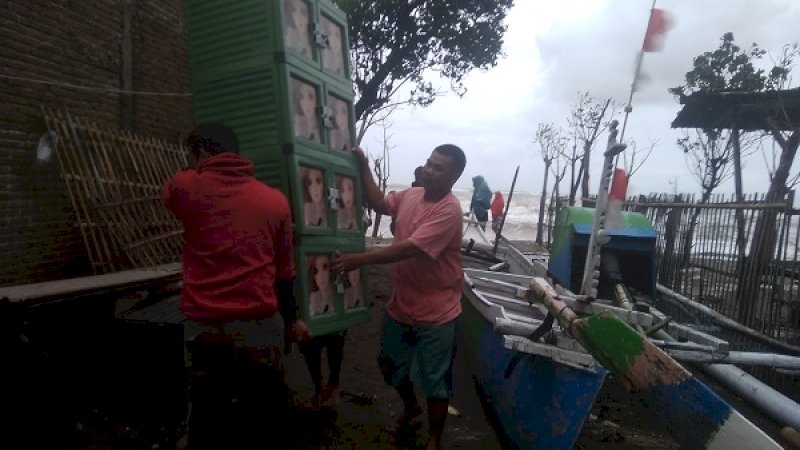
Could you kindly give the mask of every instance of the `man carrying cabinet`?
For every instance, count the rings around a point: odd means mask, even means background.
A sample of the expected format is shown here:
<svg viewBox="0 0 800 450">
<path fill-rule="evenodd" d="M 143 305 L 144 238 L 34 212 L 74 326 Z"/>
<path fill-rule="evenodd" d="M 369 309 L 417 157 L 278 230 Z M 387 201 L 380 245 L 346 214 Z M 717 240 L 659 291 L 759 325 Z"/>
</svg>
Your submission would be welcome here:
<svg viewBox="0 0 800 450">
<path fill-rule="evenodd" d="M 296 271 L 293 256 L 292 220 L 288 200 L 281 192 L 253 178 L 253 163 L 240 155 L 237 138 L 231 129 L 221 124 L 203 124 L 193 130 L 186 142 L 195 160 L 194 165 L 174 175 L 162 188 L 163 203 L 181 220 L 184 228 L 183 281 L 180 306 L 186 318 L 184 326 L 185 362 L 189 377 L 188 436 L 190 447 L 227 448 L 280 447 L 285 430 L 280 423 L 287 415 L 289 402 L 282 358 L 285 332 L 292 341 L 303 342 L 309 338 L 309 329 L 297 316 L 293 287 Z"/>
<path fill-rule="evenodd" d="M 412 367 L 420 369 L 415 375 L 426 395 L 429 421 L 429 449 L 441 448 L 443 431 L 452 389 L 452 367 L 455 354 L 456 320 L 461 311 L 460 301 L 463 282 L 461 253 L 462 227 L 462 214 L 460 203 L 451 191 L 466 165 L 466 159 L 462 150 L 455 145 L 445 144 L 435 148 L 422 170 L 422 187 L 414 187 L 384 196 L 372 177 L 366 157 L 360 148 L 353 151 L 359 166 L 368 202 L 378 213 L 393 216 L 396 228 L 393 245 L 370 252 L 338 255 L 333 264 L 334 271 L 345 272 L 370 264 L 394 263 L 394 293 L 387 305 L 383 325 L 379 363 L 386 382 L 396 388 L 404 404 L 404 411 L 398 422 L 398 427 L 405 427 L 421 413 L 411 380 Z"/>
</svg>

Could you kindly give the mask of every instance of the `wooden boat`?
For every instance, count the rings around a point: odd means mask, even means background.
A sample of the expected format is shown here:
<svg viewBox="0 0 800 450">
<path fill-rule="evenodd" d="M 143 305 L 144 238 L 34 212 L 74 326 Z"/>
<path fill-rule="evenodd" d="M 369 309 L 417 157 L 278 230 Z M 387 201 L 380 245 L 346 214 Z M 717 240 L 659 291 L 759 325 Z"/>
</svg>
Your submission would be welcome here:
<svg viewBox="0 0 800 450">
<path fill-rule="evenodd" d="M 516 267 L 509 273 L 491 272 L 479 269 L 483 258 L 465 256 L 465 264 L 474 268 L 465 268 L 465 283 L 460 331 L 462 345 L 475 373 L 476 380 L 493 416 L 498 433 L 507 448 L 539 448 L 568 449 L 572 448 L 608 372 L 586 353 L 576 348 L 574 340 L 566 338 L 562 333 L 551 333 L 547 343 L 539 343 L 523 337 L 532 334 L 544 321 L 546 313 L 531 307 L 523 296 L 513 294 L 516 285 L 522 290 L 529 277 L 517 276 L 512 273 L 523 273 Z M 503 246 L 497 255 L 502 256 L 518 251 L 512 246 Z M 488 278 L 509 284 L 495 284 L 484 281 Z M 513 264 L 513 258 L 508 258 L 499 264 Z M 479 251 L 476 246 L 470 251 Z"/>
<path fill-rule="evenodd" d="M 468 226 L 465 231 L 464 250 L 465 280 L 461 334 L 463 351 L 470 359 L 479 386 L 494 417 L 498 433 L 509 448 L 572 448 L 606 376 L 611 373 L 632 391 L 631 401 L 644 401 L 683 448 L 779 449 L 783 448 L 738 412 L 656 345 L 687 351 L 712 348 L 717 353 L 728 352 L 727 342 L 678 324 L 662 324 L 663 316 L 653 308 L 638 311 L 613 305 L 611 301 L 597 300 L 590 302 L 548 279 L 548 268 L 541 262 L 533 260 L 501 237 L 496 248 L 476 226 Z M 650 341 L 636 331 L 660 326 L 685 342 Z M 548 311 L 557 323 L 551 330 L 546 325 Z"/>
</svg>

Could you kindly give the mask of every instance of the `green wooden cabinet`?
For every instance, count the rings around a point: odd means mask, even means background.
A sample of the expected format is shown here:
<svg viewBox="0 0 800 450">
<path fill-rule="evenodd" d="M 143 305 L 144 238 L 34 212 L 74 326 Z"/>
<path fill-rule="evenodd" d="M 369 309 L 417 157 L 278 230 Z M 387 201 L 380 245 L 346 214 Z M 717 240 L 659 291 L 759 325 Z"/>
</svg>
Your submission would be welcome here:
<svg viewBox="0 0 800 450">
<path fill-rule="evenodd" d="M 254 162 L 256 177 L 286 193 L 292 207 L 295 225 L 298 299 L 314 333 L 326 333 L 369 320 L 367 296 L 362 296 L 358 307 L 347 308 L 344 292 L 324 297 L 324 301 L 311 304 L 313 280 L 308 274 L 308 261 L 329 258 L 337 252 L 364 251 L 364 237 L 362 184 L 355 160 L 346 150 L 354 143 L 353 93 L 347 43 L 347 23 L 344 13 L 327 0 L 187 0 L 186 11 L 195 122 L 221 122 L 233 128 L 239 139 L 242 154 Z M 345 277 L 332 277 L 329 286 L 350 285 Z"/>
</svg>

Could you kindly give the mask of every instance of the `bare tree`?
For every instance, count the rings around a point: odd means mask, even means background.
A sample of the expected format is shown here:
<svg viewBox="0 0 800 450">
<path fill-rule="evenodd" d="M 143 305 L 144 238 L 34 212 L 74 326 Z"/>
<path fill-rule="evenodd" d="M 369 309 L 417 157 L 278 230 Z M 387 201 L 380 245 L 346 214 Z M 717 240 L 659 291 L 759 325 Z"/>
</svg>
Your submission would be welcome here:
<svg viewBox="0 0 800 450">
<path fill-rule="evenodd" d="M 673 198 L 677 197 L 678 193 L 678 182 L 680 178 L 679 176 L 673 176 L 668 179 L 668 184 L 670 185 Z"/>
<path fill-rule="evenodd" d="M 610 98 L 603 103 L 595 103 L 595 99 L 587 92 L 578 92 L 578 102 L 572 109 L 568 118 L 570 129 L 582 146 L 582 156 L 579 174 L 582 197 L 586 199 L 589 195 L 589 176 L 591 153 L 600 135 L 604 129 L 604 120 L 607 114 L 612 117 L 615 107 Z M 578 187 L 578 180 L 574 180 L 570 190 L 570 204 L 574 204 L 575 197 Z M 609 107 L 612 108 L 609 114 Z"/>
<path fill-rule="evenodd" d="M 566 145 L 560 155 L 565 159 L 565 171 L 568 165 L 570 170 L 569 193 L 569 205 L 574 205 L 576 191 L 579 184 L 575 178 L 580 179 L 581 175 L 580 170 L 576 170 L 578 165 L 578 161 L 581 161 L 583 157 L 583 152 L 578 150 L 578 140 L 574 133 L 572 133 L 572 146 Z"/>
<path fill-rule="evenodd" d="M 382 150 L 380 154 L 373 156 L 373 168 L 379 188 L 385 194 L 390 174 L 390 151 L 397 147 L 389 143 L 394 135 L 389 132 L 392 125 L 385 117 L 380 123 L 382 128 Z M 382 217 L 382 214 L 376 212 L 373 226 L 372 237 L 377 237 Z"/>
<path fill-rule="evenodd" d="M 631 141 L 626 150 L 622 153 L 623 161 L 623 166 L 629 179 L 647 162 L 658 142 L 659 141 L 652 142 L 646 149 L 640 149 L 635 141 Z"/>
<path fill-rule="evenodd" d="M 551 193 L 548 211 L 548 217 L 552 218 L 557 215 L 560 203 L 559 201 L 560 193 L 560 183 L 564 178 L 568 167 L 570 166 L 568 158 L 564 156 L 563 148 L 552 162 L 551 171 L 554 177 L 553 186 Z M 552 236 L 550 231 L 548 234 L 549 238 L 548 245 Z M 566 137 L 561 143 L 566 144 Z M 551 221 L 549 225 L 553 225 Z"/>
<path fill-rule="evenodd" d="M 677 141 L 678 146 L 683 150 L 689 170 L 701 185 L 701 194 L 700 205 L 708 202 L 714 190 L 722 183 L 732 176 L 731 165 L 733 149 L 727 133 L 720 130 L 703 130 L 695 129 L 695 138 L 690 137 L 688 132 Z M 692 214 L 688 229 L 685 235 L 682 262 L 684 266 L 688 263 L 693 243 L 693 238 L 701 208 L 695 208 Z"/>
<path fill-rule="evenodd" d="M 539 214 L 537 229 L 536 243 L 541 244 L 542 240 L 544 216 L 547 197 L 547 183 L 552 164 L 562 150 L 564 143 L 561 130 L 552 124 L 547 124 L 539 123 L 534 141 L 540 145 L 540 151 L 542 159 L 545 164 L 543 186 L 540 199 Z"/>
</svg>

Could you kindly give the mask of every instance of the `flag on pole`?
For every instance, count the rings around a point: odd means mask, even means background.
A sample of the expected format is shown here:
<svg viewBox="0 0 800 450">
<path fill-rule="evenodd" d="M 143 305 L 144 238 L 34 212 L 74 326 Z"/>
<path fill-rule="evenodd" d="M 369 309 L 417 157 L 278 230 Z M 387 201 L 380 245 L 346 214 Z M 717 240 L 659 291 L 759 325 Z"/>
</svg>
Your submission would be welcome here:
<svg viewBox="0 0 800 450">
<path fill-rule="evenodd" d="M 670 22 L 668 14 L 663 10 L 656 8 L 652 8 L 644 41 L 642 50 L 645 52 L 656 52 L 662 50 L 663 46 L 663 39 L 670 26 Z"/>
<path fill-rule="evenodd" d="M 624 169 L 616 168 L 613 173 L 612 182 L 608 198 L 608 202 L 606 220 L 607 230 L 614 230 L 622 228 L 623 223 L 622 216 L 623 203 L 626 197 L 628 182 L 628 177 Z"/>
</svg>

